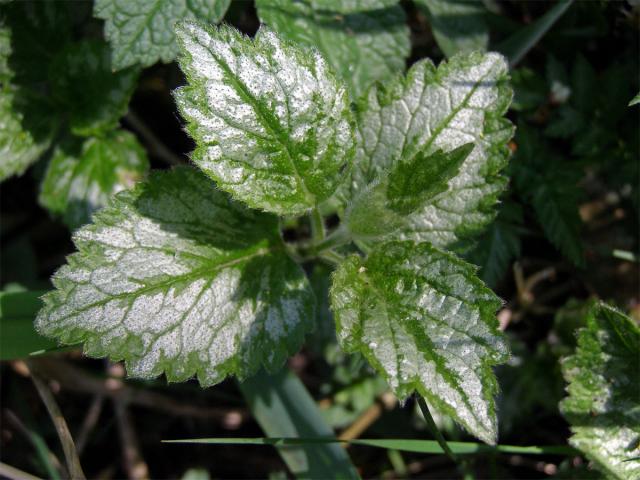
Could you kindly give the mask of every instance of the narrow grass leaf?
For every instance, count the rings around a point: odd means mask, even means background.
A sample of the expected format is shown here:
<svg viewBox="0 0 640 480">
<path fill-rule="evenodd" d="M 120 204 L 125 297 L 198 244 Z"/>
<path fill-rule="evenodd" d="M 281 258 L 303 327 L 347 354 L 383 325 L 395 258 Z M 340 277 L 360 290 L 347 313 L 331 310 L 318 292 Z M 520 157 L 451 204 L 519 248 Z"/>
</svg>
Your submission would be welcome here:
<svg viewBox="0 0 640 480">
<path fill-rule="evenodd" d="M 232 445 L 263 445 L 286 446 L 312 445 L 338 443 L 367 446 L 376 448 L 391 449 L 407 452 L 434 454 L 443 454 L 444 452 L 438 441 L 432 440 L 398 439 L 363 439 L 343 440 L 336 438 L 291 438 L 287 437 L 229 438 L 220 437 L 218 438 L 205 438 L 170 440 L 163 440 L 163 443 L 182 443 Z M 576 449 L 561 445 L 539 446 L 489 445 L 472 442 L 446 442 L 454 454 L 458 455 L 479 454 L 493 452 L 509 454 L 544 455 L 574 455 L 578 453 Z"/>
<path fill-rule="evenodd" d="M 563 0 L 559 2 L 547 12 L 533 23 L 519 30 L 513 35 L 496 47 L 496 50 L 504 54 L 509 60 L 510 66 L 517 64 L 541 39 L 567 10 L 573 2 L 573 0 Z"/>
</svg>

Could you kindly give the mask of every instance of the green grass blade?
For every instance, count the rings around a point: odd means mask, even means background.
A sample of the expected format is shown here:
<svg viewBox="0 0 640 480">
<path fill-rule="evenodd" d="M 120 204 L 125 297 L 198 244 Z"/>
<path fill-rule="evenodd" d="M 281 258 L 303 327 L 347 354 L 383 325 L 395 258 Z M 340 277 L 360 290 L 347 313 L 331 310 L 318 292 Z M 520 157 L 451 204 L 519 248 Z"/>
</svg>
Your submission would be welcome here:
<svg viewBox="0 0 640 480">
<path fill-rule="evenodd" d="M 0 292 L 0 360 L 8 360 L 26 357 L 35 352 L 57 348 L 55 342 L 39 335 L 34 329 L 33 321 L 42 304 L 39 297 L 43 295 L 45 291 L 21 291 L 17 292 Z"/>
<path fill-rule="evenodd" d="M 251 438 L 221 438 L 180 439 L 176 440 L 163 440 L 164 443 L 188 443 L 234 445 L 264 445 L 285 446 L 312 445 L 332 443 L 348 443 L 354 445 L 358 445 L 409 452 L 435 454 L 441 454 L 445 452 L 437 440 L 395 439 L 356 439 L 347 441 L 336 438 L 293 438 L 289 437 Z M 447 442 L 448 447 L 455 455 L 464 455 L 501 452 L 499 453 L 538 455 L 575 455 L 580 453 L 571 447 L 562 445 L 554 446 L 523 446 L 501 445 L 492 446 L 480 443 L 468 442 Z"/>
<path fill-rule="evenodd" d="M 573 2 L 573 0 L 560 0 L 557 4 L 550 9 L 533 23 L 520 30 L 500 44 L 496 46 L 496 50 L 504 54 L 508 59 L 511 67 L 518 63 L 540 40 L 566 11 Z"/>
<path fill-rule="evenodd" d="M 332 441 L 334 433 L 321 416 L 317 406 L 300 380 L 286 368 L 272 377 L 262 372 L 240 384 L 240 388 L 254 416 L 266 434 L 274 437 L 275 441 L 271 439 L 243 439 L 257 442 L 244 441 L 240 444 L 259 444 L 276 446 L 281 456 L 293 474 L 299 478 L 328 478 L 355 479 L 359 477 L 345 450 L 339 445 Z M 279 442 L 277 437 L 289 437 L 298 436 L 304 438 L 304 442 Z"/>
</svg>

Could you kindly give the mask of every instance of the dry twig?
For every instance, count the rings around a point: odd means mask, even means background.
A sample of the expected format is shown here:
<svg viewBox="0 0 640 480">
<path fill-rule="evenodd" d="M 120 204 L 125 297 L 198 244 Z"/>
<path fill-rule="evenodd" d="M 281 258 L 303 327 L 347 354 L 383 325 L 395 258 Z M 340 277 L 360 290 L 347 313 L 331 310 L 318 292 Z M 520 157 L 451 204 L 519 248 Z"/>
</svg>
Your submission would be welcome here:
<svg viewBox="0 0 640 480">
<path fill-rule="evenodd" d="M 69 473 L 72 479 L 80 479 L 82 480 L 86 478 L 82 469 L 75 446 L 74 442 L 66 422 L 56 402 L 50 389 L 34 370 L 31 364 L 27 364 L 30 368 L 32 380 L 41 398 L 47 409 L 55 427 L 62 445 Z"/>
</svg>

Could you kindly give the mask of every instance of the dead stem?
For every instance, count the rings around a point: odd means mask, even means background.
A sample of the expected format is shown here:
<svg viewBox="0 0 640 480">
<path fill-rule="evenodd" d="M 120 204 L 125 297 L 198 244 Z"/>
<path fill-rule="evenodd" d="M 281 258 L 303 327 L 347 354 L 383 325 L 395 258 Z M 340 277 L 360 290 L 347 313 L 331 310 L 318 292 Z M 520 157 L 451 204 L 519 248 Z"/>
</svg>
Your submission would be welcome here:
<svg viewBox="0 0 640 480">
<path fill-rule="evenodd" d="M 129 479 L 134 480 L 145 480 L 149 478 L 149 469 L 140 452 L 139 443 L 128 412 L 126 402 L 115 398 L 114 404 L 117 422 L 121 440 L 125 467 Z"/>
<path fill-rule="evenodd" d="M 172 415 L 217 420 L 224 424 L 231 414 L 236 421 L 240 417 L 242 423 L 248 416 L 248 412 L 244 409 L 236 408 L 232 410 L 225 408 L 202 407 L 178 401 L 160 393 L 129 386 L 125 382 L 109 378 L 105 379 L 94 376 L 66 361 L 49 357 L 30 360 L 37 364 L 40 374 L 58 381 L 63 388 L 71 391 L 96 395 L 101 395 L 113 399 L 120 398 L 126 400 L 128 404 L 132 404 L 166 412 Z M 15 367 L 19 365 L 18 361 L 13 363 Z"/>
<path fill-rule="evenodd" d="M 94 397 L 80 429 L 76 437 L 76 446 L 79 456 L 81 456 L 88 441 L 90 434 L 96 426 L 100 416 L 104 402 L 104 395 L 100 394 L 94 395 Z"/>
<path fill-rule="evenodd" d="M 62 445 L 70 477 L 75 480 L 80 479 L 82 480 L 86 478 L 82 469 L 72 436 L 65 420 L 48 385 L 40 377 L 34 370 L 33 365 L 27 363 L 31 372 L 31 377 L 41 398 L 47 409 L 56 429 L 59 438 Z"/>
</svg>

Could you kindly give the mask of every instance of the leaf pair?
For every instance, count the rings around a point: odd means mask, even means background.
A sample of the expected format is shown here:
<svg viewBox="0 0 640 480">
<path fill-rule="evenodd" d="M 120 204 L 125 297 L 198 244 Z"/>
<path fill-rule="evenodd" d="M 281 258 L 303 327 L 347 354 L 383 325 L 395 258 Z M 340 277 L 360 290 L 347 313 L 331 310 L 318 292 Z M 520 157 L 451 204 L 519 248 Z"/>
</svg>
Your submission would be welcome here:
<svg viewBox="0 0 640 480">
<path fill-rule="evenodd" d="M 496 441 L 494 396 L 497 386 L 490 366 L 505 360 L 507 349 L 494 316 L 500 300 L 476 278 L 474 268 L 441 248 L 467 238 L 492 218 L 491 207 L 505 182 L 498 174 L 508 158 L 505 144 L 513 129 L 502 117 L 510 100 L 504 60 L 496 54 L 460 56 L 438 67 L 425 60 L 385 88 L 373 88 L 359 103 L 355 118 L 345 86 L 317 51 L 303 49 L 262 28 L 252 40 L 227 27 L 216 28 L 188 22 L 179 26 L 178 37 L 184 53 L 180 60 L 189 84 L 175 92 L 177 103 L 198 146 L 192 156 L 197 166 L 217 182 L 218 191 L 205 176 L 187 167 L 156 175 L 130 192 L 121 193 L 73 238 L 79 250 L 53 278 L 57 290 L 47 295 L 36 325 L 40 331 L 68 343 L 85 342 L 87 354 L 126 360 L 131 375 L 149 377 L 165 372 L 170 380 L 184 380 L 195 374 L 207 386 L 233 374 L 244 379 L 263 365 L 272 372 L 299 347 L 313 323 L 317 301 L 303 270 L 287 254 L 293 246 L 282 243 L 275 214 L 297 216 L 321 205 L 339 204 L 347 239 L 373 230 L 376 219 L 362 219 L 369 205 L 372 211 L 392 212 L 398 224 L 377 231 L 366 259 L 353 254 L 336 269 L 330 294 L 339 340 L 348 351 L 362 351 L 401 398 L 417 391 L 487 442 Z M 376 192 L 379 204 L 366 199 L 369 192 Z M 232 197 L 250 206 L 270 213 L 246 209 Z"/>
</svg>

